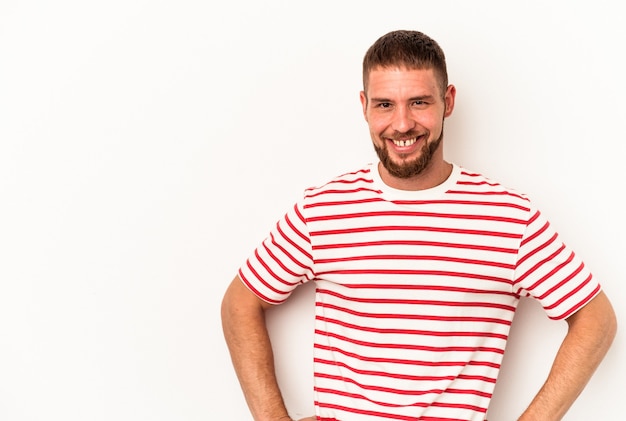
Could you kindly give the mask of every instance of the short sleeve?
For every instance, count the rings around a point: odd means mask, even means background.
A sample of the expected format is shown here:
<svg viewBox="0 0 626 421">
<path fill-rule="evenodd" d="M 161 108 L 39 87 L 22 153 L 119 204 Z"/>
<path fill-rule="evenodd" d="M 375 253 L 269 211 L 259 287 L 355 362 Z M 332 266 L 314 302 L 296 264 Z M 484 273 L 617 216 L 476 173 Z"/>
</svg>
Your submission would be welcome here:
<svg viewBox="0 0 626 421">
<path fill-rule="evenodd" d="M 530 295 L 539 301 L 551 319 L 565 319 L 589 302 L 600 290 L 600 286 L 582 260 L 567 246 L 562 242 L 560 237 L 546 218 L 538 210 L 531 208 L 530 217 L 520 245 L 515 272 L 514 287 L 516 292 L 521 295 Z"/>
<path fill-rule="evenodd" d="M 239 270 L 239 275 L 245 285 L 261 299 L 271 304 L 279 304 L 285 301 L 297 286 L 314 278 L 311 245 L 308 231 L 301 204 L 297 204 L 281 218 L 265 240 L 256 248 Z"/>
</svg>

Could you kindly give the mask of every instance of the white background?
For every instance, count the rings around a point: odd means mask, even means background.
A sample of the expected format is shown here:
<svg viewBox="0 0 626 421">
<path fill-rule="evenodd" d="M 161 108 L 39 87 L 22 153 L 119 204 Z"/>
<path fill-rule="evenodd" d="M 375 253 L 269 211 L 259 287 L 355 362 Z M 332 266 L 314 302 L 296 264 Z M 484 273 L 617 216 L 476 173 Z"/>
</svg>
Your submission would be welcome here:
<svg viewBox="0 0 626 421">
<path fill-rule="evenodd" d="M 375 159 L 358 99 L 362 56 L 374 39 L 393 29 L 419 29 L 436 38 L 447 53 L 450 80 L 458 89 L 456 112 L 447 120 L 445 147 L 449 159 L 528 194 L 593 270 L 614 303 L 623 329 L 626 298 L 624 259 L 624 122 L 626 93 L 624 51 L 626 32 L 619 2 L 381 1 L 339 2 L 250 1 L 238 2 L 115 0 L 106 2 L 2 0 L 0 4 L 0 419 L 4 421 L 59 420 L 73 421 L 250 420 L 222 339 L 219 310 L 222 294 L 241 263 L 303 189 Z M 515 420 L 542 382 L 567 325 L 549 321 L 533 302 L 522 301 L 490 413 L 490 421 Z M 293 416 L 308 416 L 312 409 L 311 342 L 312 288 L 307 286 L 269 316 L 281 383 Z M 612 349 L 566 420 L 623 420 L 624 338 L 619 333 Z"/>
</svg>

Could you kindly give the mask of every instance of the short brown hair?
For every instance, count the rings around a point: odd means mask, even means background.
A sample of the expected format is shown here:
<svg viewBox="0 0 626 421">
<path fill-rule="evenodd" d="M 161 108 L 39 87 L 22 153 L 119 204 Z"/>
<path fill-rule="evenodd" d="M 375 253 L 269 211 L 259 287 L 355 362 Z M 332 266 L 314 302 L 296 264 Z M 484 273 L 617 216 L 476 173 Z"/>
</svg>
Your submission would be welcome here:
<svg viewBox="0 0 626 421">
<path fill-rule="evenodd" d="M 434 69 L 436 75 L 439 79 L 441 94 L 445 94 L 448 83 L 447 69 L 444 52 L 436 41 L 419 31 L 397 30 L 388 33 L 379 38 L 366 52 L 363 62 L 363 87 L 367 95 L 368 80 L 370 72 L 377 68 L 404 67 L 408 69 Z"/>
</svg>

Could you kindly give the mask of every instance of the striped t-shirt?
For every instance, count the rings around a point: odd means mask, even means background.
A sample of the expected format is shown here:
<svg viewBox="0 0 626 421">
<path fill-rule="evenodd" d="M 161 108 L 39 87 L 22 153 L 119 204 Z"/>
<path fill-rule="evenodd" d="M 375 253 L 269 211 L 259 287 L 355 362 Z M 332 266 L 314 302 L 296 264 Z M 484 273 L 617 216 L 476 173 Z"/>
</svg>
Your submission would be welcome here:
<svg viewBox="0 0 626 421">
<path fill-rule="evenodd" d="M 554 229 L 524 195 L 455 165 L 449 178 L 439 186 L 423 191 L 403 191 L 390 188 L 381 181 L 376 165 L 372 164 L 341 176 L 323 186 L 306 190 L 303 197 L 281 220 L 238 272 L 245 284 L 264 301 L 277 304 L 284 302 L 299 284 L 310 281 L 316 282 L 314 353 L 315 406 L 319 421 L 439 420 L 484 421 L 499 370 L 514 313 L 521 296 L 530 295 L 539 301 L 551 319 L 564 319 L 578 310 L 600 291 L 600 287 L 584 264 L 559 238 Z"/>
</svg>

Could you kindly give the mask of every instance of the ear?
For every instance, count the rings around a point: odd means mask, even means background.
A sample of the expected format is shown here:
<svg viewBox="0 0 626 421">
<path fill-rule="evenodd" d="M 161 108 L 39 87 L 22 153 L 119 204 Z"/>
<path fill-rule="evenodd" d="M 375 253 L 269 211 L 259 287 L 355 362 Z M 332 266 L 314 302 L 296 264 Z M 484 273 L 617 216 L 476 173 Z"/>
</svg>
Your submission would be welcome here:
<svg viewBox="0 0 626 421">
<path fill-rule="evenodd" d="M 456 89 L 454 85 L 449 85 L 446 90 L 446 92 L 444 98 L 445 108 L 444 117 L 448 117 L 451 115 L 454 108 L 455 103 Z"/>
<path fill-rule="evenodd" d="M 365 119 L 367 122 L 367 108 L 368 102 L 367 97 L 364 91 L 361 91 L 360 94 L 360 100 L 362 105 L 363 113 Z"/>
</svg>

